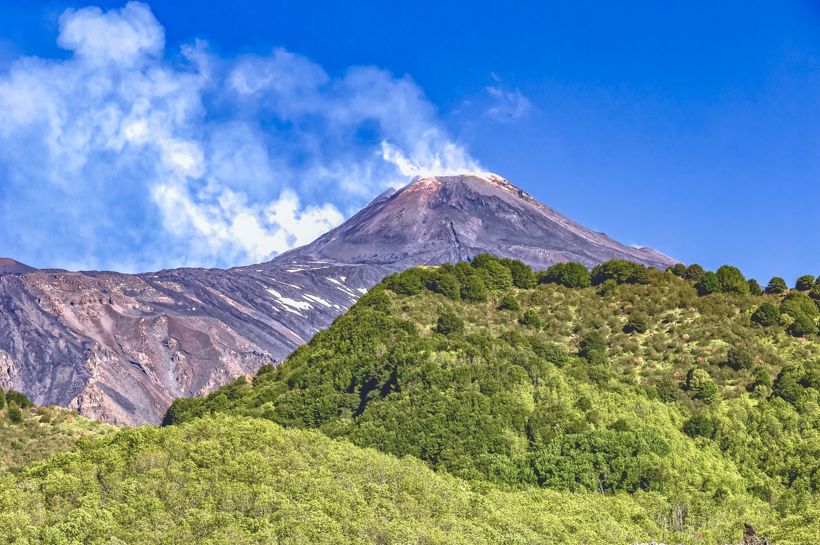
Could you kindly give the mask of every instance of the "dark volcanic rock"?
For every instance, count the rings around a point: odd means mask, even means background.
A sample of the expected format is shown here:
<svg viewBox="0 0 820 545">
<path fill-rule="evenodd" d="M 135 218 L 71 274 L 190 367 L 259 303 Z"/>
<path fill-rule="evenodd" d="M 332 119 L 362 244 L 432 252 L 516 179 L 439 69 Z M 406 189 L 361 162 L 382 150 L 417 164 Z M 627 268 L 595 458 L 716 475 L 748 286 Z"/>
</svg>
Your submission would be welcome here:
<svg viewBox="0 0 820 545">
<path fill-rule="evenodd" d="M 560 261 L 578 261 L 590 266 L 617 257 L 663 268 L 675 261 L 652 250 L 627 247 L 570 221 L 495 175 L 419 178 L 401 190 L 384 194 L 355 216 L 309 245 L 286 253 L 267 263 L 231 269 L 179 269 L 136 275 L 101 272 L 38 271 L 11 260 L 1 260 L 0 279 L 0 387 L 22 390 L 37 404 L 59 404 L 100 419 L 131 424 L 159 421 L 169 403 L 176 397 L 205 394 L 238 376 L 253 374 L 262 364 L 279 362 L 351 306 L 360 295 L 390 272 L 416 265 L 468 259 L 481 252 L 517 258 L 540 269 Z"/>
</svg>

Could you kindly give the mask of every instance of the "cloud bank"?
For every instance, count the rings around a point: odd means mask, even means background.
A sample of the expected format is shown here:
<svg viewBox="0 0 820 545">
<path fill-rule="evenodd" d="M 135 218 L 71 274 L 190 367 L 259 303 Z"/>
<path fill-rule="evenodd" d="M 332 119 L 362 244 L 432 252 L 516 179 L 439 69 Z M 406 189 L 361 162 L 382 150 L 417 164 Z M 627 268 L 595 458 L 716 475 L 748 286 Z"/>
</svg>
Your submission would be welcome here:
<svg viewBox="0 0 820 545">
<path fill-rule="evenodd" d="M 65 11 L 60 19 L 57 43 L 71 54 L 65 59 L 19 58 L 0 77 L 0 252 L 42 266 L 136 271 L 181 266 L 228 266 L 262 261 L 295 246 L 304 244 L 343 221 L 345 215 L 388 186 L 401 184 L 414 175 L 481 170 L 465 149 L 446 134 L 433 107 L 413 80 L 372 67 L 353 67 L 335 77 L 304 56 L 280 48 L 267 55 L 222 58 L 210 52 L 206 43 L 187 44 L 178 51 L 166 51 L 163 28 L 146 4 L 132 2 L 117 10 L 104 11 L 96 7 Z"/>
</svg>

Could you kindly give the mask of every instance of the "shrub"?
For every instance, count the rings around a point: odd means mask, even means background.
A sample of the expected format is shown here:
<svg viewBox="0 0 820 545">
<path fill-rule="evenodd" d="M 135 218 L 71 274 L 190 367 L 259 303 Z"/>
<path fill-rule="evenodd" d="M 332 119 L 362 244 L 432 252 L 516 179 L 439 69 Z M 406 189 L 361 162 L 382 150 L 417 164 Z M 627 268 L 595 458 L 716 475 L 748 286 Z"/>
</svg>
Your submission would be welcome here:
<svg viewBox="0 0 820 545">
<path fill-rule="evenodd" d="M 754 312 L 751 318 L 753 322 L 765 327 L 773 326 L 779 324 L 780 314 L 779 309 L 774 305 L 768 302 L 763 302 Z"/>
<path fill-rule="evenodd" d="M 590 286 L 591 282 L 589 269 L 579 263 L 559 263 L 542 272 L 539 276 L 538 283 L 554 283 L 571 288 L 584 288 Z"/>
<path fill-rule="evenodd" d="M 6 404 L 5 393 L 1 388 L 0 390 L 0 410 L 4 408 Z"/>
<path fill-rule="evenodd" d="M 747 282 L 749 289 L 749 294 L 757 296 L 762 295 L 763 291 L 761 286 L 756 279 L 749 279 Z"/>
<path fill-rule="evenodd" d="M 511 294 L 505 294 L 501 299 L 497 308 L 500 310 L 520 310 L 520 305 L 517 299 Z"/>
<path fill-rule="evenodd" d="M 616 281 L 612 279 L 608 279 L 601 284 L 598 288 L 597 293 L 603 296 L 612 293 L 617 287 Z"/>
<path fill-rule="evenodd" d="M 536 329 L 540 329 L 542 327 L 542 323 L 540 318 L 534 309 L 528 309 L 520 319 L 519 322 L 523 325 Z"/>
<path fill-rule="evenodd" d="M 745 294 L 749 293 L 749 286 L 745 278 L 739 269 L 735 267 L 727 265 L 722 265 L 716 272 L 720 292 L 729 293 Z"/>
<path fill-rule="evenodd" d="M 23 420 L 23 413 L 20 407 L 11 401 L 8 405 L 7 411 L 9 419 L 14 423 L 21 423 Z"/>
<path fill-rule="evenodd" d="M 630 317 L 623 329 L 624 333 L 644 333 L 648 328 L 647 319 L 644 315 L 638 314 Z"/>
<path fill-rule="evenodd" d="M 765 290 L 766 294 L 780 294 L 786 292 L 788 288 L 784 279 L 780 277 L 772 277 L 769 282 Z"/>
<path fill-rule="evenodd" d="M 26 395 L 18 391 L 13 390 L 9 390 L 6 394 L 6 400 L 8 404 L 14 403 L 16 405 L 21 408 L 25 408 L 32 407 L 33 403 L 28 399 Z"/>
<path fill-rule="evenodd" d="M 469 301 L 478 302 L 486 301 L 487 295 L 487 288 L 481 277 L 477 275 L 471 275 L 465 277 L 461 284 L 460 294 L 462 299 Z"/>
<path fill-rule="evenodd" d="M 698 294 L 703 296 L 719 292 L 721 288 L 719 279 L 716 273 L 709 271 L 704 274 L 695 286 L 698 292 Z"/>
<path fill-rule="evenodd" d="M 457 315 L 447 311 L 439 316 L 435 328 L 435 332 L 444 335 L 449 335 L 464 332 L 464 321 Z"/>
<path fill-rule="evenodd" d="M 705 437 L 709 438 L 713 436 L 715 432 L 715 425 L 713 420 L 706 415 L 701 413 L 697 413 L 688 419 L 683 426 L 684 433 L 693 438 L 698 437 Z"/>
<path fill-rule="evenodd" d="M 806 292 L 810 291 L 814 287 L 815 283 L 815 278 L 811 275 L 803 275 L 798 278 L 795 284 L 795 289 Z"/>
<path fill-rule="evenodd" d="M 608 280 L 613 280 L 619 284 L 648 284 L 648 276 L 646 268 L 640 264 L 624 260 L 614 259 L 594 267 L 591 273 L 591 281 L 592 285 L 599 285 Z"/>
</svg>

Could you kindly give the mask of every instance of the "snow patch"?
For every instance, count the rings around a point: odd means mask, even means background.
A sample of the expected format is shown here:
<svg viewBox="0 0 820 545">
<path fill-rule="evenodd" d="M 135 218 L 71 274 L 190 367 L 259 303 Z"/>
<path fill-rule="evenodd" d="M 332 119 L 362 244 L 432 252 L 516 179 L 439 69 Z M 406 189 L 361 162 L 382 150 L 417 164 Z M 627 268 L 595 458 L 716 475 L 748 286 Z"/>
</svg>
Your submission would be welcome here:
<svg viewBox="0 0 820 545">
<path fill-rule="evenodd" d="M 331 309 L 334 305 L 322 298 L 318 296 L 305 293 L 304 298 L 315 303 L 318 303 Z"/>
<path fill-rule="evenodd" d="M 298 301 L 284 296 L 272 288 L 265 289 L 278 300 L 281 304 L 285 306 L 285 310 L 301 315 L 300 310 L 308 310 L 314 308 L 309 302 L 303 301 Z"/>
</svg>

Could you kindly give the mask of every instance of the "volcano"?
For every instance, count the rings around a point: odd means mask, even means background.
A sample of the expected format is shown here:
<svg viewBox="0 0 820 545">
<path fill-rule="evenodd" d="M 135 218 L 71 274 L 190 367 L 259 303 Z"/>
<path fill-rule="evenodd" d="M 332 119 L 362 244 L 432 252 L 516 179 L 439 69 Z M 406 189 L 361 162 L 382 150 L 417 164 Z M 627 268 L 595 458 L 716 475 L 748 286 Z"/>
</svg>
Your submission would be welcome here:
<svg viewBox="0 0 820 545">
<path fill-rule="evenodd" d="M 238 376 L 254 374 L 262 364 L 276 364 L 347 310 L 368 289 L 390 273 L 413 266 L 467 260 L 482 252 L 519 259 L 540 270 L 558 262 L 575 261 L 590 266 L 618 257 L 661 269 L 676 261 L 652 249 L 628 247 L 567 219 L 499 176 L 486 173 L 416 178 L 402 189 L 386 191 L 349 220 L 308 245 L 287 252 L 266 263 L 229 269 L 177 269 L 134 275 L 105 272 L 73 272 L 33 269 L 12 260 L 0 260 L 0 297 L 0 388 L 22 390 L 37 404 L 59 404 L 100 420 L 130 424 L 159 421 L 173 398 L 206 394 Z"/>
</svg>

